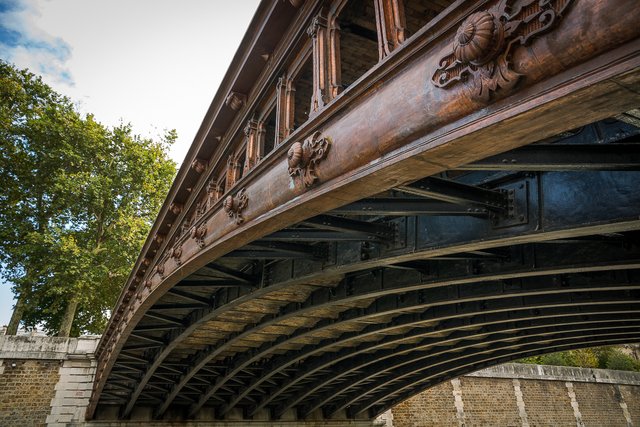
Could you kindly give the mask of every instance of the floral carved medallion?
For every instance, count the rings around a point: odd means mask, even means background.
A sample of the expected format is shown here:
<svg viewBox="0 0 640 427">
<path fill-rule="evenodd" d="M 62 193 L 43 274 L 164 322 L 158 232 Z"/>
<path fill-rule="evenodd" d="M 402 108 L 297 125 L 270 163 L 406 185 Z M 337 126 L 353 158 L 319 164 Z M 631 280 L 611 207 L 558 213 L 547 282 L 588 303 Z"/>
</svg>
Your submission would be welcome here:
<svg viewBox="0 0 640 427">
<path fill-rule="evenodd" d="M 224 200 L 223 204 L 223 208 L 230 218 L 233 218 L 238 225 L 242 223 L 244 219 L 242 215 L 242 211 L 247 207 L 248 203 L 248 198 L 245 189 L 243 188 L 234 196 L 230 195 Z"/>
<path fill-rule="evenodd" d="M 204 248 L 205 245 L 204 238 L 205 237 L 207 232 L 207 228 L 205 224 L 201 224 L 201 225 L 192 228 L 191 233 L 191 237 L 195 239 L 200 249 Z"/>
<path fill-rule="evenodd" d="M 288 151 L 288 171 L 290 176 L 295 179 L 298 175 L 301 179 L 306 187 L 312 186 L 318 179 L 315 168 L 326 156 L 331 144 L 330 138 L 322 137 L 320 132 L 317 131 L 303 142 L 295 142 Z"/>
<path fill-rule="evenodd" d="M 449 88 L 461 82 L 466 82 L 472 99 L 485 103 L 491 100 L 492 94 L 498 91 L 508 92 L 517 84 L 523 75 L 513 70 L 510 64 L 511 53 L 515 47 L 527 45 L 533 38 L 551 30 L 562 17 L 574 0 L 502 0 L 490 9 L 472 14 L 459 27 L 454 38 L 450 52 L 439 61 L 439 65 L 431 79 L 434 85 L 441 88 Z"/>
</svg>

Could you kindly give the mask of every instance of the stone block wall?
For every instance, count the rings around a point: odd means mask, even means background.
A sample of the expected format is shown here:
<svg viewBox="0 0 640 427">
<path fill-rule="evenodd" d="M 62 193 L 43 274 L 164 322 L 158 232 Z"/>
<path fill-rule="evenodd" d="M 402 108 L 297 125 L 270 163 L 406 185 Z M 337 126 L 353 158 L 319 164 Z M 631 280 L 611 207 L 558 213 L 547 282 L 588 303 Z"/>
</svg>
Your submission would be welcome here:
<svg viewBox="0 0 640 427">
<path fill-rule="evenodd" d="M 387 427 L 410 427 L 449 426 L 453 427 L 486 426 L 576 426 L 581 427 L 596 426 L 627 427 L 640 424 L 640 373 L 605 370 L 531 365 L 505 364 L 440 384 L 398 405 L 381 418 Z"/>
<path fill-rule="evenodd" d="M 93 356 L 99 337 L 63 338 L 35 336 L 0 336 L 0 426 L 6 427 L 53 426 L 64 426 L 73 421 L 83 421 L 95 371 L 95 361 Z"/>
</svg>

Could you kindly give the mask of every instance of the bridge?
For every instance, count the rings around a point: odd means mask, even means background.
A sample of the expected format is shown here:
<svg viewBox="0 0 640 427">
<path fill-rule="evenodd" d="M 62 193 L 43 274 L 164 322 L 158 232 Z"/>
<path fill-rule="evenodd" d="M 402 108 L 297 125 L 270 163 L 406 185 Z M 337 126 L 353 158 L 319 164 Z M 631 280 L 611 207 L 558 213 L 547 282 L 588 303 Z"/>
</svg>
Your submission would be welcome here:
<svg viewBox="0 0 640 427">
<path fill-rule="evenodd" d="M 640 4 L 635 0 L 432 0 L 263 0 L 210 107 L 118 301 L 96 354 L 99 361 L 87 419 L 121 419 L 368 420 L 423 390 L 460 375 L 505 362 L 542 353 L 640 340 Z"/>
</svg>

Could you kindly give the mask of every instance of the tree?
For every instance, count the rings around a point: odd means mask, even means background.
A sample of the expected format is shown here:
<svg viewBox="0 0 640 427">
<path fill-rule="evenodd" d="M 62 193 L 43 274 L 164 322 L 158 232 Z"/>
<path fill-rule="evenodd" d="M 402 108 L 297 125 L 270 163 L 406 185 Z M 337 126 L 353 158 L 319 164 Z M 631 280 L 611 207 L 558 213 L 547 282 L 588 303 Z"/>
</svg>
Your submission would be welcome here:
<svg viewBox="0 0 640 427">
<path fill-rule="evenodd" d="M 113 306 L 168 189 L 176 166 L 167 156 L 167 149 L 176 137 L 175 131 L 170 132 L 159 142 L 133 135 L 129 124 L 107 129 L 90 116 L 81 117 L 68 99 L 56 93 L 37 76 L 0 61 L 0 180 L 6 184 L 0 196 L 0 250 L 2 274 L 12 284 L 17 301 L 8 332 L 14 334 L 21 319 L 27 327 L 42 324 L 48 332 L 68 336 L 82 331 L 100 333 L 105 326 L 109 309 Z"/>
</svg>

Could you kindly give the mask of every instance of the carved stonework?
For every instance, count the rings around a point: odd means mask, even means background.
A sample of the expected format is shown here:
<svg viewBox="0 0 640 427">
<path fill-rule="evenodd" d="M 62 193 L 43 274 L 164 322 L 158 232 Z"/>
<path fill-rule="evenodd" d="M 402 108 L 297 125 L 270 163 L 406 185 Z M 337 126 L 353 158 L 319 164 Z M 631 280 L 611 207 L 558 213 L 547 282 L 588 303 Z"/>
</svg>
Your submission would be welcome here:
<svg viewBox="0 0 640 427">
<path fill-rule="evenodd" d="M 196 240 L 197 244 L 200 249 L 204 248 L 205 245 L 204 238 L 205 237 L 207 232 L 207 228 L 205 224 L 200 224 L 199 226 L 195 227 L 192 228 L 191 233 L 191 237 Z"/>
<path fill-rule="evenodd" d="M 229 217 L 234 219 L 237 224 L 241 224 L 244 220 L 242 215 L 242 211 L 247 207 L 248 203 L 248 198 L 245 189 L 243 188 L 234 196 L 230 195 L 224 200 L 223 207 L 225 211 Z"/>
<path fill-rule="evenodd" d="M 174 202 L 173 201 L 170 205 L 169 209 L 174 215 L 178 215 L 182 212 L 183 206 L 182 204 Z"/>
<path fill-rule="evenodd" d="M 475 13 L 469 16 L 458 29 L 453 42 L 451 52 L 441 59 L 438 66 L 431 79 L 436 87 L 451 88 L 459 82 L 467 82 L 471 98 L 486 103 L 491 99 L 493 93 L 498 91 L 507 92 L 515 86 L 523 75 L 511 69 L 510 62 L 512 51 L 519 45 L 526 45 L 534 38 L 552 29 L 574 0 L 503 0 L 487 10 Z"/>
<path fill-rule="evenodd" d="M 305 186 L 310 188 L 318 179 L 315 169 L 318 163 L 325 158 L 330 147 L 331 143 L 330 139 L 326 137 L 321 137 L 321 132 L 315 132 L 312 136 L 306 139 L 303 143 L 295 142 L 290 148 L 288 152 L 288 171 L 290 176 L 295 179 L 296 176 L 300 176 Z"/>
<path fill-rule="evenodd" d="M 165 268 L 165 262 L 163 261 L 157 265 L 154 270 L 161 278 L 164 278 Z"/>
<path fill-rule="evenodd" d="M 178 266 L 181 265 L 182 261 L 181 259 L 182 253 L 182 248 L 179 244 L 173 248 L 171 253 L 171 257 L 174 258 L 175 262 Z"/>
<path fill-rule="evenodd" d="M 195 218 L 198 219 L 202 217 L 206 213 L 207 207 L 207 200 L 206 198 L 201 200 L 196 203 L 195 214 Z"/>
<path fill-rule="evenodd" d="M 206 170 L 207 165 L 205 161 L 201 159 L 196 159 L 192 162 L 191 167 L 199 174 L 200 174 Z"/>
<path fill-rule="evenodd" d="M 210 209 L 215 203 L 217 199 L 217 193 L 218 193 L 217 189 L 218 185 L 216 181 L 212 179 L 208 181 L 206 189 L 207 196 L 206 201 L 205 209 Z"/>
<path fill-rule="evenodd" d="M 235 111 L 239 110 L 243 107 L 246 102 L 246 95 L 236 92 L 230 92 L 228 96 L 225 101 L 225 104 Z"/>
</svg>

